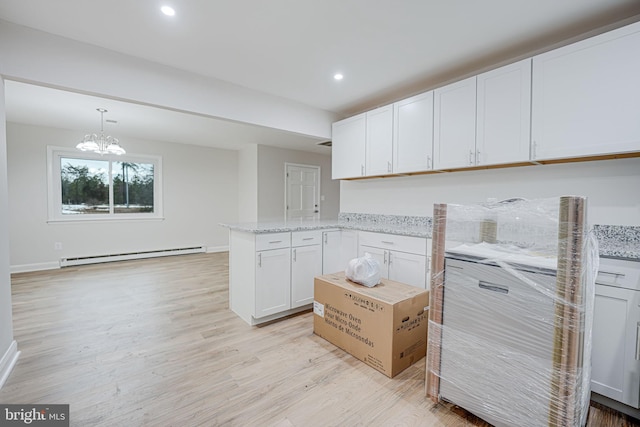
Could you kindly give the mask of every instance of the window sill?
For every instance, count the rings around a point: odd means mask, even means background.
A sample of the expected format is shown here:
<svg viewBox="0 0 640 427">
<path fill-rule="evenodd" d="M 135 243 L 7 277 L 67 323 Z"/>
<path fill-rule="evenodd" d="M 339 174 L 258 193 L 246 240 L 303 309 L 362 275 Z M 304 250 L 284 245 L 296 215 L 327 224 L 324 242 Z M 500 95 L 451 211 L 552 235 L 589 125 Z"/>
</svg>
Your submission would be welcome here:
<svg viewBox="0 0 640 427">
<path fill-rule="evenodd" d="M 95 223 L 132 222 L 148 221 L 152 222 L 157 221 L 162 221 L 166 218 L 162 216 L 157 217 L 129 217 L 107 218 L 84 218 L 54 219 L 48 219 L 47 222 L 49 224 L 70 224 L 91 223 Z"/>
</svg>

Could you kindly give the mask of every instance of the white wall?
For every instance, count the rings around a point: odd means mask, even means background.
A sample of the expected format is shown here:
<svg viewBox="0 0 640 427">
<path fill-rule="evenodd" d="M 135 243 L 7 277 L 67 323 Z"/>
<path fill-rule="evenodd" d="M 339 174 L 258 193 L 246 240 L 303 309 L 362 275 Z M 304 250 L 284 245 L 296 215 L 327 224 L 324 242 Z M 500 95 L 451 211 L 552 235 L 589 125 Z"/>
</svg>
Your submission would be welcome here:
<svg viewBox="0 0 640 427">
<path fill-rule="evenodd" d="M 0 237 L 0 283 L 0 388 L 17 357 L 13 337 L 12 314 L 12 302 L 11 293 L 9 241 L 6 237 L 9 232 L 9 218 L 6 141 L 4 91 L 4 80 L 0 78 Z"/>
<path fill-rule="evenodd" d="M 256 222 L 258 218 L 258 148 L 257 144 L 250 144 L 239 151 L 238 158 L 238 196 L 239 200 L 238 209 L 238 222 Z"/>
<path fill-rule="evenodd" d="M 445 173 L 408 177 L 350 181 L 341 181 L 340 210 L 346 212 L 404 215 L 433 216 L 433 203 L 467 203 L 482 202 L 489 198 L 504 199 L 514 197 L 522 197 L 531 199 L 569 195 L 588 196 L 590 224 L 640 225 L 640 158 L 624 159 L 498 169 Z"/>
<path fill-rule="evenodd" d="M 321 219 L 338 219 L 340 186 L 338 181 L 331 180 L 331 161 L 329 148 L 326 155 L 259 145 L 258 150 L 258 220 L 262 221 L 275 220 L 285 220 L 285 163 L 294 163 L 321 167 L 321 177 L 320 190 L 325 200 L 320 202 Z"/>
<path fill-rule="evenodd" d="M 47 145 L 73 147 L 83 136 L 81 132 L 8 123 L 7 129 L 10 220 L 11 266 L 14 271 L 51 267 L 55 266 L 61 257 L 70 257 L 163 249 L 204 245 L 211 250 L 225 250 L 228 246 L 228 231 L 217 224 L 221 222 L 236 222 L 238 209 L 237 152 L 191 145 L 126 139 L 121 142 L 130 154 L 162 155 L 164 220 L 136 220 L 112 222 L 70 223 L 47 223 Z M 63 251 L 54 251 L 54 242 L 62 242 Z"/>
</svg>

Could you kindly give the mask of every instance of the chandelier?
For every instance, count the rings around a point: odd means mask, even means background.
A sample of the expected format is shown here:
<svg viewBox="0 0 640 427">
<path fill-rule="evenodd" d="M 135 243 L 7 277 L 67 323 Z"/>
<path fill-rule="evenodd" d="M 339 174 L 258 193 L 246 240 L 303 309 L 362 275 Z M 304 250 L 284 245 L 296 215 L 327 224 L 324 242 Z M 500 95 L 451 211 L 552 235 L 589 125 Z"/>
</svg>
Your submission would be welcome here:
<svg viewBox="0 0 640 427">
<path fill-rule="evenodd" d="M 103 108 L 98 108 L 97 110 L 101 115 L 101 127 L 100 134 L 87 134 L 80 143 L 76 144 L 76 148 L 82 151 L 89 151 L 97 153 L 101 155 L 106 154 L 110 154 L 121 155 L 127 153 L 120 145 L 118 139 L 111 136 L 105 136 L 103 126 L 104 125 L 103 114 L 107 112 L 107 110 Z"/>
</svg>

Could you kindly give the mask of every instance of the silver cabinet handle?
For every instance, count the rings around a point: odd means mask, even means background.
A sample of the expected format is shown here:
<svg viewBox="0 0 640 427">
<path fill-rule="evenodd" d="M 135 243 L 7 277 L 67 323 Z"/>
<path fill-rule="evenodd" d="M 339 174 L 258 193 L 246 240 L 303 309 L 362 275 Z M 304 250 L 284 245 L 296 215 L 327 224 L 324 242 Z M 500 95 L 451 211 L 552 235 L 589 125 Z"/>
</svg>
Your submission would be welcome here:
<svg viewBox="0 0 640 427">
<path fill-rule="evenodd" d="M 381 243 L 386 244 L 394 244 L 394 242 L 392 241 L 381 241 Z"/>
<path fill-rule="evenodd" d="M 478 165 L 480 164 L 479 158 L 480 160 L 480 151 L 478 150 L 476 151 L 475 164 Z"/>
<path fill-rule="evenodd" d="M 389 252 L 388 257 L 389 261 L 389 265 L 391 265 L 392 261 L 392 256 L 391 252 Z"/>
<path fill-rule="evenodd" d="M 269 244 L 273 244 L 280 243 L 283 241 L 281 240 L 276 240 L 274 241 L 269 241 Z"/>
<path fill-rule="evenodd" d="M 623 273 L 609 272 L 603 271 L 599 271 L 598 274 L 612 275 L 613 276 L 617 278 L 618 277 L 624 278 L 625 276 L 625 274 Z"/>
<path fill-rule="evenodd" d="M 328 233 L 323 233 L 324 241 L 325 244 L 329 243 L 328 242 Z"/>
<path fill-rule="evenodd" d="M 429 155 L 427 155 L 427 169 L 431 169 L 432 168 L 431 163 L 431 156 Z"/>
<path fill-rule="evenodd" d="M 387 264 L 387 251 L 384 251 L 384 256 L 383 263 L 386 264 Z"/>
<path fill-rule="evenodd" d="M 392 170 L 392 166 L 390 161 L 388 161 L 388 172 L 391 172 Z"/>
<path fill-rule="evenodd" d="M 470 150 L 469 153 L 469 165 L 473 165 L 473 150 Z"/>
<path fill-rule="evenodd" d="M 365 174 L 364 165 L 361 165 L 361 176 L 364 176 Z"/>
<path fill-rule="evenodd" d="M 261 267 L 262 265 L 262 255 L 260 252 L 258 255 L 258 267 Z"/>
<path fill-rule="evenodd" d="M 295 262 L 297 261 L 296 256 L 296 249 L 293 249 L 293 261 Z"/>
<path fill-rule="evenodd" d="M 304 241 L 314 240 L 314 237 L 308 237 L 306 238 L 301 239 Z"/>
</svg>

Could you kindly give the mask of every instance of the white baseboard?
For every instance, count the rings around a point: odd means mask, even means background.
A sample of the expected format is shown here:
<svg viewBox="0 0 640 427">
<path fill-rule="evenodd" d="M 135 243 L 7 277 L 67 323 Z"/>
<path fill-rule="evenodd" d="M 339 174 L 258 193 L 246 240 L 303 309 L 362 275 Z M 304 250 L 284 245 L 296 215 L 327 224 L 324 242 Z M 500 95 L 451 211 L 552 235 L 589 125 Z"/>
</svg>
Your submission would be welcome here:
<svg viewBox="0 0 640 427">
<path fill-rule="evenodd" d="M 205 253 L 229 252 L 229 247 L 228 245 L 226 246 L 208 246 Z"/>
<path fill-rule="evenodd" d="M 18 360 L 20 353 L 17 349 L 17 343 L 14 339 L 9 347 L 0 360 L 0 389 L 2 388 L 9 376 Z"/>
<path fill-rule="evenodd" d="M 59 269 L 61 268 L 59 260 L 56 262 L 36 263 L 32 264 L 28 264 L 14 265 L 10 266 L 10 273 L 19 273 L 39 271 L 48 270 Z M 206 247 L 205 252 L 207 253 L 228 252 L 230 247 L 228 246 L 210 246 Z"/>
<path fill-rule="evenodd" d="M 38 271 L 46 270 L 59 269 L 61 264 L 57 261 L 53 262 L 39 263 L 30 264 L 14 265 L 10 266 L 10 273 L 18 273 Z"/>
</svg>

